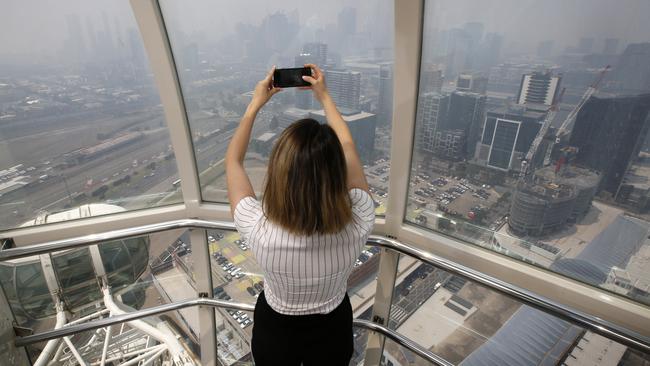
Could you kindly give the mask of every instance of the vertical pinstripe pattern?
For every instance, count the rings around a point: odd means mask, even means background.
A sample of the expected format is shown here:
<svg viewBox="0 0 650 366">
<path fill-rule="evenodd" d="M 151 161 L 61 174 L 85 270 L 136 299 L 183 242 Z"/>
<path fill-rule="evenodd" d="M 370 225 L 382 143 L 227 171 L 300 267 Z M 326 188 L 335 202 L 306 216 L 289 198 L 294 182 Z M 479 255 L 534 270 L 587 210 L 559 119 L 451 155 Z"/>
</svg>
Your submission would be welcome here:
<svg viewBox="0 0 650 366">
<path fill-rule="evenodd" d="M 247 240 L 265 276 L 264 291 L 268 304 L 277 312 L 289 315 L 323 314 L 331 312 L 340 304 L 344 297 L 348 278 L 374 224 L 374 202 L 367 192 L 356 188 L 349 191 L 353 212 L 352 221 L 340 232 L 335 234 L 304 236 L 297 236 L 270 222 L 264 217 L 260 202 L 252 197 L 245 197 L 236 206 L 233 220 L 241 236 Z"/>
</svg>

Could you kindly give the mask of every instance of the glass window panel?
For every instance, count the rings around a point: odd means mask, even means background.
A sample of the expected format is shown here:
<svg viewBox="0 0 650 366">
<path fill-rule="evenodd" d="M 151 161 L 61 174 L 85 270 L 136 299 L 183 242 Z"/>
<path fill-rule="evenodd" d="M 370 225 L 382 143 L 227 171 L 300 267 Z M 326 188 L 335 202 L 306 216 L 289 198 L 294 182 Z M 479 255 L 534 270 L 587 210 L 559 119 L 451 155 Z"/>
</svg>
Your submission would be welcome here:
<svg viewBox="0 0 650 366">
<path fill-rule="evenodd" d="M 648 201 L 650 131 L 650 27 L 642 15 L 650 11 L 648 2 L 629 0 L 620 3 L 580 1 L 573 2 L 504 0 L 492 2 L 444 0 L 426 2 L 420 80 L 412 170 L 405 220 L 608 290 L 650 305 L 650 273 L 647 268 L 649 254 L 650 208 Z"/>
<path fill-rule="evenodd" d="M 223 161 L 226 148 L 250 99 L 255 85 L 274 64 L 281 68 L 301 66 L 307 62 L 319 64 L 325 71 L 330 92 L 349 125 L 361 156 L 377 206 L 377 214 L 384 214 L 388 182 L 390 139 L 392 113 L 393 7 L 391 1 L 380 0 L 366 3 L 307 1 L 270 2 L 264 1 L 229 2 L 225 1 L 198 1 L 188 4 L 175 1 L 160 1 L 176 61 L 190 124 L 203 199 L 216 202 L 227 202 Z M 255 189 L 261 191 L 269 153 L 275 140 L 286 126 L 299 119 L 308 117 L 324 121 L 323 111 L 309 91 L 287 89 L 271 99 L 258 116 L 245 163 Z"/>
<path fill-rule="evenodd" d="M 642 360 L 649 360 L 650 356 L 593 333 L 573 324 L 519 302 L 485 287 L 416 260 L 406 275 L 398 276 L 395 287 L 388 326 L 453 364 L 474 365 L 585 365 L 589 364 L 610 365 L 633 365 Z M 393 344 L 384 348 L 386 362 L 404 365 L 422 365 L 418 360 Z"/>
<path fill-rule="evenodd" d="M 63 294 L 63 299 L 70 309 L 86 305 L 102 297 L 92 262 L 89 251 L 86 247 L 82 249 L 71 250 L 61 254 L 56 254 L 52 256 L 52 262 L 56 271 L 56 275 L 60 283 Z"/>
<path fill-rule="evenodd" d="M 15 291 L 18 301 L 21 305 L 25 315 L 29 318 L 37 318 L 48 315 L 53 314 L 54 310 L 53 301 L 41 270 L 40 262 L 30 263 L 25 265 L 17 266 L 16 270 L 15 287 Z"/>
<path fill-rule="evenodd" d="M 195 271 L 191 244 L 187 230 L 179 229 L 138 237 L 97 244 L 99 258 L 93 258 L 96 252 L 87 247 L 77 248 L 53 254 L 51 268 L 45 261 L 42 265 L 39 257 L 32 257 L 0 263 L 0 280 L 19 325 L 42 331 L 51 329 L 55 326 L 56 314 L 51 293 L 44 280 L 51 272 L 53 286 L 59 286 L 63 309 L 67 315 L 67 322 L 75 322 L 94 313 L 96 318 L 108 316 L 106 302 L 100 289 L 100 284 L 105 282 L 95 264 L 102 263 L 105 271 L 113 302 L 124 311 L 143 309 L 168 303 L 197 298 Z M 163 329 L 181 342 L 184 348 L 198 353 L 200 329 L 197 307 L 191 307 L 156 317 L 154 325 L 159 329 Z M 117 337 L 108 354 L 120 353 L 120 342 Z M 146 335 L 133 338 L 133 346 L 139 342 L 143 345 Z M 75 338 L 72 343 L 84 345 L 88 338 Z M 94 357 L 95 347 L 82 350 L 90 357 Z M 125 331 L 131 327 L 113 327 L 114 331 Z M 102 339 L 105 333 L 102 329 L 97 336 Z M 41 349 L 32 349 L 37 354 Z"/>
<path fill-rule="evenodd" d="M 182 197 L 173 184 L 178 174 L 163 111 L 133 14 L 128 1 L 116 1 L 105 3 L 65 1 L 53 3 L 41 0 L 35 2 L 14 4 L 0 15 L 0 116 L 0 230 L 26 225 L 37 225 L 181 202 Z M 74 207 L 74 212 L 63 212 Z"/>
</svg>

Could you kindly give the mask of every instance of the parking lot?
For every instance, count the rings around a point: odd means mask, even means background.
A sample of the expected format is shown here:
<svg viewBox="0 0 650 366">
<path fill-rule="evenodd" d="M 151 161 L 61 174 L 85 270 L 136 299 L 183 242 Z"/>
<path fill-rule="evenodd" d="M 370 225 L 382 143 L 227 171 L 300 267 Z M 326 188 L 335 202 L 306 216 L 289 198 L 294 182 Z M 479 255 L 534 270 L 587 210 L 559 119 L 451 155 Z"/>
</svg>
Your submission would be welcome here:
<svg viewBox="0 0 650 366">
<path fill-rule="evenodd" d="M 364 171 L 366 175 L 372 196 L 376 204 L 376 215 L 384 215 L 386 210 L 385 204 L 386 205 L 388 190 L 388 185 L 390 166 L 390 161 L 385 158 L 379 158 L 371 165 L 364 165 Z"/>
<path fill-rule="evenodd" d="M 220 299 L 246 303 L 254 303 L 258 295 L 263 289 L 263 275 L 256 263 L 252 252 L 246 242 L 241 240 L 238 233 L 226 231 L 208 231 L 208 238 L 209 250 L 212 263 L 213 297 Z M 251 337 L 252 314 L 240 311 L 219 309 L 223 317 L 228 320 L 231 325 L 244 331 L 247 336 Z"/>
<path fill-rule="evenodd" d="M 458 217 L 470 221 L 480 222 L 489 216 L 489 212 L 501 196 L 489 185 L 476 185 L 464 178 L 440 175 L 430 175 L 421 173 L 411 178 L 409 196 L 410 202 L 415 203 L 411 208 L 426 208 L 435 212 L 441 212 L 451 217 Z M 420 216 L 415 215 L 415 221 L 421 220 Z"/>
</svg>

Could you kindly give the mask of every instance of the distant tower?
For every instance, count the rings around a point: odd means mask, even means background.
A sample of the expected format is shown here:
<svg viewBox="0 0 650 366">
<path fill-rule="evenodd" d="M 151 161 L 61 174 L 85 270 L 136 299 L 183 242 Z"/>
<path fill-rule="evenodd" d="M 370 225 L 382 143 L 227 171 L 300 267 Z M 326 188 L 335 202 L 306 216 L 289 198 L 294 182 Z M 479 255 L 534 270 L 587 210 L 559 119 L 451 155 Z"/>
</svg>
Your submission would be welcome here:
<svg viewBox="0 0 650 366">
<path fill-rule="evenodd" d="M 350 36 L 356 34 L 356 27 L 357 15 L 356 8 L 346 7 L 339 12 L 338 17 L 338 29 L 342 35 L 346 36 Z"/>
<path fill-rule="evenodd" d="M 603 176 L 600 188 L 615 196 L 630 165 L 638 155 L 650 128 L 650 94 L 636 96 L 608 98 L 593 97 L 588 100 L 578 114 L 571 135 L 569 144 L 578 148 L 578 152 L 575 160 L 575 164 L 602 172 Z"/>
<path fill-rule="evenodd" d="M 306 59 L 309 59 L 311 63 L 314 63 L 323 68 L 327 63 L 327 58 L 328 48 L 327 44 L 323 43 L 315 42 L 310 43 L 304 43 L 302 50 L 302 55 L 310 56 Z"/>
<path fill-rule="evenodd" d="M 420 93 L 427 93 L 432 92 L 437 93 L 441 93 L 442 86 L 444 81 L 442 70 L 439 69 L 438 65 L 432 64 L 427 64 L 422 66 L 421 71 L 420 89 Z"/>
<path fill-rule="evenodd" d="M 459 91 L 472 92 L 481 94 L 485 94 L 487 91 L 488 78 L 482 76 L 470 74 L 460 74 L 457 79 L 456 88 Z"/>
<path fill-rule="evenodd" d="M 519 94 L 517 98 L 517 103 L 522 105 L 524 104 L 532 106 L 538 105 L 539 106 L 549 107 L 554 104 L 559 93 L 561 77 L 552 75 L 550 72 L 532 72 L 522 76 Z"/>
<path fill-rule="evenodd" d="M 82 27 L 80 17 L 75 14 L 66 15 L 66 22 L 68 35 L 65 44 L 65 50 L 69 57 L 77 61 L 81 61 L 85 57 L 86 49 L 82 35 L 83 35 Z"/>
<path fill-rule="evenodd" d="M 650 43 L 635 43 L 628 45 L 620 56 L 611 73 L 610 77 L 616 84 L 616 92 L 623 94 L 633 94 L 646 93 L 650 92 Z"/>
<path fill-rule="evenodd" d="M 416 121 L 416 125 L 418 129 L 416 145 L 418 150 L 424 153 L 435 153 L 435 137 L 440 125 L 442 125 L 445 118 L 445 114 L 449 101 L 449 96 L 444 96 L 438 93 L 429 92 L 420 95 L 418 101 Z"/>
<path fill-rule="evenodd" d="M 465 158 L 470 158 L 474 155 L 477 143 L 481 136 L 481 132 L 482 124 L 485 119 L 485 114 L 486 96 L 481 94 L 469 92 L 455 91 L 449 97 L 449 102 L 445 113 L 445 117 L 440 126 L 448 131 L 459 130 L 463 132 L 462 136 L 463 148 L 459 150 L 459 155 L 458 160 Z M 454 140 L 461 140 L 458 133 L 456 132 L 452 134 Z"/>
<path fill-rule="evenodd" d="M 350 111 L 360 111 L 360 92 L 361 74 L 358 72 L 338 69 L 325 71 L 325 76 L 330 94 L 338 107 L 347 109 Z"/>
<path fill-rule="evenodd" d="M 379 94 L 377 110 L 378 110 L 378 125 L 390 126 L 392 120 L 393 88 L 393 63 L 386 63 L 384 64 L 380 64 L 379 77 Z"/>
</svg>

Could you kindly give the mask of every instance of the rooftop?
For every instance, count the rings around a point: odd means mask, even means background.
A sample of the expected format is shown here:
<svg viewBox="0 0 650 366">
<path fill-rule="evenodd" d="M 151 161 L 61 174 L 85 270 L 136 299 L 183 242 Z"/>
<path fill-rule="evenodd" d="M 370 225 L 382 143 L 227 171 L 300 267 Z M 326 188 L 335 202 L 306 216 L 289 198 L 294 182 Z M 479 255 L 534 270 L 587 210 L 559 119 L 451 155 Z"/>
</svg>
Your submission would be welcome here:
<svg viewBox="0 0 650 366">
<path fill-rule="evenodd" d="M 351 113 L 353 114 L 347 114 L 341 113 L 343 118 L 346 122 L 352 122 L 365 119 L 366 118 L 375 116 L 375 114 L 361 111 L 362 112 Z M 310 112 L 311 114 L 316 115 L 322 118 L 325 118 L 325 114 L 324 110 L 320 109 L 322 110 L 315 110 Z"/>
<path fill-rule="evenodd" d="M 597 172 L 591 170 L 570 165 L 565 165 L 557 175 L 555 172 L 555 166 L 549 166 L 535 171 L 535 175 L 541 177 L 546 180 L 562 184 L 572 185 L 580 187 L 594 187 L 598 185 L 601 177 Z"/>
</svg>

